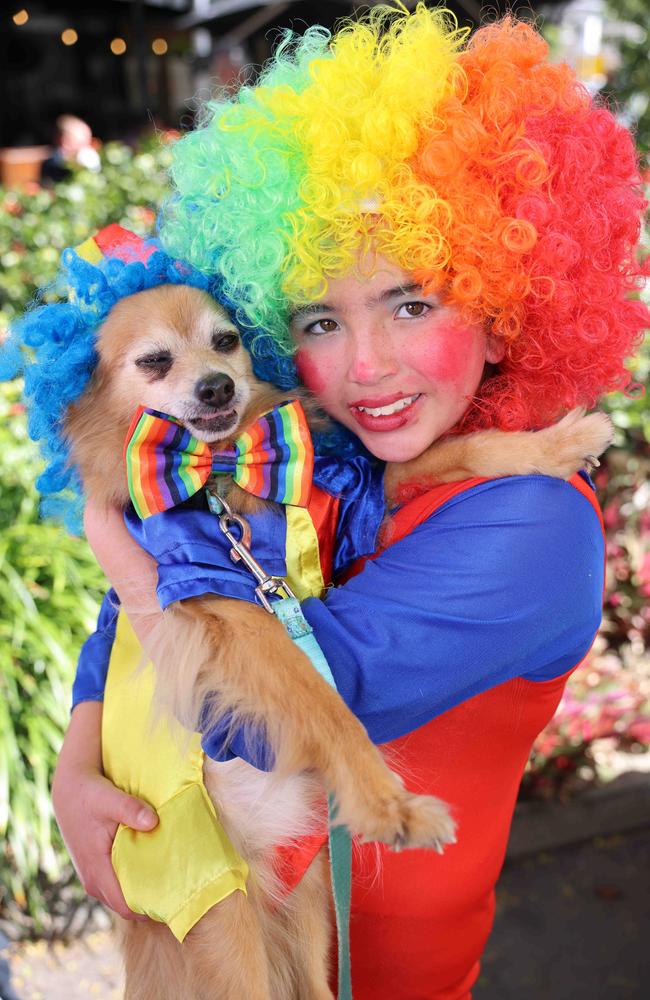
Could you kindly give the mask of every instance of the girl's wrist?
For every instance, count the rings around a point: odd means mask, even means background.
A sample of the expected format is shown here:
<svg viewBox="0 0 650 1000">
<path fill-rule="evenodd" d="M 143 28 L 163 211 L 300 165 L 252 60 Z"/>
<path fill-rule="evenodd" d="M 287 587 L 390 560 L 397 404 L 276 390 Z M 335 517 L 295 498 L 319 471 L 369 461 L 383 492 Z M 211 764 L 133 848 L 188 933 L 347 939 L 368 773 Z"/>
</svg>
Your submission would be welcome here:
<svg viewBox="0 0 650 1000">
<path fill-rule="evenodd" d="M 60 753 L 56 771 L 64 770 L 70 767 L 82 766 L 90 770 L 102 771 L 101 731 L 103 706 L 102 701 L 86 701 L 80 703 L 73 709 L 68 727 Z"/>
</svg>

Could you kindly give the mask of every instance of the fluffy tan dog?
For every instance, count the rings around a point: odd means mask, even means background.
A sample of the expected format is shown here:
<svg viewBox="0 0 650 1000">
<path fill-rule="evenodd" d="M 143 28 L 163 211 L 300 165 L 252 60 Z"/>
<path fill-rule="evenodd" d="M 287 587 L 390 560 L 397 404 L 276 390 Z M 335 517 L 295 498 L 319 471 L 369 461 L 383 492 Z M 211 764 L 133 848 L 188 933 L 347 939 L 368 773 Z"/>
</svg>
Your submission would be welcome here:
<svg viewBox="0 0 650 1000">
<path fill-rule="evenodd" d="M 327 983 L 330 913 L 326 856 L 319 855 L 297 888 L 278 905 L 270 857 L 274 844 L 293 833 L 307 832 L 315 822 L 324 787 L 337 798 L 340 818 L 354 834 L 398 847 L 439 847 L 453 839 L 454 824 L 443 802 L 407 791 L 344 703 L 313 668 L 272 615 L 254 604 L 211 596 L 182 601 L 166 611 L 152 649 L 160 701 L 188 730 L 195 730 L 205 695 L 217 691 L 219 710 L 263 727 L 276 756 L 276 771 L 269 776 L 240 761 L 206 767 L 205 782 L 233 844 L 250 865 L 249 893 L 234 892 L 202 918 L 180 946 L 166 926 L 153 921 L 124 925 L 128 1000 L 333 1000 Z M 119 301 L 98 333 L 99 363 L 87 392 L 69 411 L 65 427 L 87 495 L 101 503 L 126 507 L 129 498 L 122 456 L 125 437 L 135 409 L 139 404 L 173 415 L 197 438 L 227 447 L 239 429 L 287 395 L 253 376 L 250 359 L 231 320 L 207 295 L 189 287 L 162 286 Z M 388 467 L 385 480 L 388 503 L 404 482 L 429 477 L 443 480 L 537 472 L 567 478 L 608 445 L 612 430 L 604 414 L 574 414 L 541 432 L 504 435 L 494 431 L 443 441 L 412 462 Z M 227 498 L 234 510 L 245 513 L 263 504 L 231 484 Z"/>
</svg>

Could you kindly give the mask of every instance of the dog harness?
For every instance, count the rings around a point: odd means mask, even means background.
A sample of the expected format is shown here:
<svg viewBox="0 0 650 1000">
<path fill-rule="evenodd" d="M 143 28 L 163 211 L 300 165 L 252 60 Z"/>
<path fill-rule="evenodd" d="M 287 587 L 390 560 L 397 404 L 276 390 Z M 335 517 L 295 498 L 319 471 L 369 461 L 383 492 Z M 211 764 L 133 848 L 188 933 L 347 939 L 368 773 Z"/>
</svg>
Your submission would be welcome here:
<svg viewBox="0 0 650 1000">
<path fill-rule="evenodd" d="M 141 648 L 124 612 L 120 611 L 109 661 L 104 700 L 102 736 L 104 770 L 107 777 L 125 791 L 147 801 L 158 813 L 159 823 L 153 831 L 139 832 L 120 825 L 113 844 L 112 862 L 129 908 L 167 924 L 180 942 L 209 909 L 235 890 L 246 891 L 247 865 L 231 845 L 204 786 L 201 735 L 188 732 L 171 719 L 151 720 L 155 668 L 149 663 L 143 664 Z M 311 508 L 287 507 L 287 580 L 299 599 L 322 595 L 331 564 L 331 546 L 319 547 L 316 525 L 335 524 L 337 499 L 314 487 Z M 278 867 L 286 872 L 287 892 L 297 883 L 315 854 L 309 841 L 283 849 Z M 324 838 L 318 835 L 313 842 L 320 847 Z"/>
</svg>

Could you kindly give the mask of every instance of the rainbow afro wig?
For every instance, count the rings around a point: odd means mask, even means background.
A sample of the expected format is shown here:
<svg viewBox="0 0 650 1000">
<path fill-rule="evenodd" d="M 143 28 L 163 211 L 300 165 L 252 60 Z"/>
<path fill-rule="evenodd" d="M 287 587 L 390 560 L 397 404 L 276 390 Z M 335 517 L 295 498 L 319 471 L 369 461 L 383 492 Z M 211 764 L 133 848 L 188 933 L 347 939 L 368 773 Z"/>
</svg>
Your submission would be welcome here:
<svg viewBox="0 0 650 1000">
<path fill-rule="evenodd" d="M 352 270 L 364 249 L 384 255 L 472 322 L 485 323 L 506 345 L 505 359 L 484 381 L 463 419 L 462 430 L 493 426 L 514 430 L 542 426 L 575 405 L 593 406 L 604 391 L 626 388 L 630 377 L 624 365 L 648 324 L 648 310 L 635 296 L 645 273 L 635 254 L 644 202 L 632 138 L 609 111 L 593 100 L 566 65 L 549 65 L 545 41 L 529 26 L 509 18 L 477 31 L 469 41 L 448 12 L 419 5 L 413 14 L 382 7 L 340 27 L 333 37 L 322 27 L 309 28 L 302 37 L 287 33 L 257 83 L 208 105 L 202 126 L 176 143 L 172 171 L 176 193 L 162 214 L 161 241 L 170 253 L 219 278 L 232 301 L 289 356 L 292 350 L 287 330 L 290 309 L 323 296 L 329 280 Z"/>
<path fill-rule="evenodd" d="M 82 506 L 81 484 L 70 458 L 70 452 L 63 428 L 67 409 L 85 391 L 98 360 L 95 348 L 98 329 L 118 299 L 164 284 L 180 284 L 196 287 L 210 294 L 225 308 L 240 327 L 245 345 L 255 342 L 253 365 L 258 377 L 288 389 L 296 384 L 297 379 L 292 360 L 278 351 L 274 339 L 255 327 L 221 288 L 219 277 L 209 277 L 165 253 L 156 240 L 144 240 L 113 224 L 77 248 L 64 249 L 58 274 L 53 284 L 39 294 L 41 299 L 50 299 L 32 309 L 13 327 L 9 338 L 0 351 L 0 381 L 24 375 L 24 397 L 28 413 L 28 428 L 31 439 L 38 441 L 47 466 L 35 484 L 43 496 L 42 514 L 63 520 L 71 530 L 79 531 Z M 333 433 L 331 447 L 335 449 L 346 444 Z M 327 450 L 328 438 L 323 434 L 323 450 Z"/>
</svg>

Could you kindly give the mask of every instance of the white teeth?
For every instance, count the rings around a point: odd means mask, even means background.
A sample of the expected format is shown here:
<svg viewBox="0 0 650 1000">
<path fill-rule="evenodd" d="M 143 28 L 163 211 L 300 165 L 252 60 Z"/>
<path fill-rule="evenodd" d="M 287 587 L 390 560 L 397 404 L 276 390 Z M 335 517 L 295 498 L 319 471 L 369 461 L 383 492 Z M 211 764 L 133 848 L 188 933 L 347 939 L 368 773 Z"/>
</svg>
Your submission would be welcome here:
<svg viewBox="0 0 650 1000">
<path fill-rule="evenodd" d="M 359 405 L 355 408 L 374 417 L 385 416 L 397 413 L 413 403 L 417 399 L 420 394 L 415 395 L 398 400 L 391 404 L 381 407 L 373 408 Z"/>
</svg>

